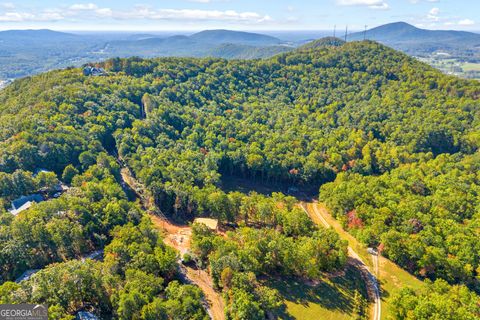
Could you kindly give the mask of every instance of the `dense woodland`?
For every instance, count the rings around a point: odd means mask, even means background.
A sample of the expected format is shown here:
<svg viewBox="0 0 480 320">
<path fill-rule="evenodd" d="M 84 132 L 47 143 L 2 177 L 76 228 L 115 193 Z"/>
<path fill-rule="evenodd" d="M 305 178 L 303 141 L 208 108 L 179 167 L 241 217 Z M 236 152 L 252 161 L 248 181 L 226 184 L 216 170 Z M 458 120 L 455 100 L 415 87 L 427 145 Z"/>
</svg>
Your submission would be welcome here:
<svg viewBox="0 0 480 320">
<path fill-rule="evenodd" d="M 80 310 L 93 310 L 103 318 L 130 319 L 193 319 L 198 320 L 209 319 L 202 305 L 203 294 L 199 288 L 191 285 L 182 285 L 175 278 L 177 271 L 175 251 L 164 244 L 158 233 L 153 227 L 148 217 L 144 217 L 137 225 L 131 223 L 113 228 L 111 243 L 105 247 L 105 262 L 99 262 L 88 259 L 86 261 L 72 260 L 62 263 L 52 264 L 35 275 L 29 280 L 20 283 L 6 282 L 0 286 L 0 303 L 40 303 L 49 305 L 49 318 L 54 319 L 76 319 L 70 313 Z"/>
<path fill-rule="evenodd" d="M 0 92 L 0 192 L 5 210 L 13 199 L 50 186 L 58 179 L 72 187 L 64 196 L 38 204 L 15 217 L 6 212 L 0 214 L 0 240 L 1 282 L 11 280 L 27 269 L 64 261 L 67 267 L 51 266 L 20 286 L 7 282 L 0 288 L 0 299 L 28 299 L 32 294 L 36 301 L 53 304 L 62 315 L 79 309 L 77 298 L 48 298 L 48 283 L 42 293 L 33 292 L 32 283 L 48 276 L 65 282 L 65 273 L 84 270 L 74 258 L 107 245 L 104 263 L 89 262 L 92 270 L 109 270 L 97 274 L 98 293 L 88 303 L 98 307 L 101 299 L 110 301 L 99 312 L 124 319 L 147 318 L 148 309 L 172 319 L 172 308 L 197 308 L 181 297 L 199 297 L 198 289 L 178 285 L 169 269 L 150 269 L 158 251 L 165 255 L 166 250 L 157 239 L 145 247 L 150 258 L 127 256 L 115 255 L 120 261 L 111 261 L 108 254 L 122 238 L 122 228 L 145 228 L 141 211 L 122 189 L 116 157 L 120 157 L 154 196 L 159 209 L 174 219 L 187 221 L 196 216 L 210 216 L 241 225 L 225 239 L 197 230 L 195 259 L 209 269 L 218 286 L 230 298 L 226 312 L 233 319 L 245 319 L 241 312 L 252 312 L 260 318 L 279 306 L 273 291 L 268 302 L 257 299 L 266 288 L 253 279 L 266 273 L 287 274 L 316 279 L 320 273 L 343 267 L 346 247 L 333 232 L 315 229 L 287 196 L 264 197 L 254 193 L 247 196 L 222 190 L 224 179 L 242 177 L 259 184 L 279 184 L 304 188 L 320 188 L 320 200 L 326 202 L 340 221 L 365 244 L 377 246 L 383 254 L 419 277 L 436 280 L 436 291 L 402 293 L 396 315 L 399 320 L 419 318 L 401 309 L 415 297 L 426 302 L 433 295 L 452 307 L 450 289 L 466 297 L 457 301 L 467 310 L 459 318 L 471 319 L 478 315 L 480 260 L 478 243 L 480 214 L 479 150 L 480 146 L 480 84 L 445 76 L 424 64 L 374 42 L 343 43 L 316 45 L 264 60 L 238 60 L 169 58 L 142 60 L 138 58 L 112 59 L 100 64 L 109 74 L 102 77 L 85 77 L 78 68 L 56 71 L 18 80 Z M 135 292 L 135 281 L 160 284 L 146 292 Z M 41 166 L 57 174 L 33 178 L 32 173 Z M 263 261 L 244 260 L 254 250 Z M 125 309 L 131 298 L 139 305 Z M 198 320 L 206 315 L 198 305 Z"/>
<path fill-rule="evenodd" d="M 194 224 L 193 230 L 191 259 L 200 267 L 207 267 L 211 275 L 215 286 L 222 290 L 227 305 L 226 314 L 228 319 L 264 319 L 268 316 L 281 314 L 284 307 L 277 291 L 261 284 L 257 279 L 258 275 L 264 278 L 269 276 L 290 277 L 295 276 L 312 280 L 320 280 L 325 272 L 336 271 L 345 266 L 347 255 L 347 242 L 340 239 L 333 229 L 318 229 L 303 210 L 293 206 L 291 199 L 275 194 L 272 198 L 253 194 L 240 199 L 240 215 L 259 218 L 249 221 L 256 227 L 242 227 L 227 233 L 227 237 L 217 235 L 202 224 Z"/>
</svg>

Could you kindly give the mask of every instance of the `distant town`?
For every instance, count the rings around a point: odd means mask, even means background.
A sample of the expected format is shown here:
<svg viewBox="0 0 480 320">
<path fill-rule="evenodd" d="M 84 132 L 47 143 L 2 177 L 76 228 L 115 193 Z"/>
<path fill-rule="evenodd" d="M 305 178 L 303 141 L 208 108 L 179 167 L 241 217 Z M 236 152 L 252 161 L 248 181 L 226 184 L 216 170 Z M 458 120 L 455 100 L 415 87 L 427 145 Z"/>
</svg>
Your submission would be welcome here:
<svg viewBox="0 0 480 320">
<path fill-rule="evenodd" d="M 9 84 L 13 82 L 14 79 L 9 79 L 5 80 L 0 80 L 0 89 L 2 89 L 9 85 Z"/>
</svg>

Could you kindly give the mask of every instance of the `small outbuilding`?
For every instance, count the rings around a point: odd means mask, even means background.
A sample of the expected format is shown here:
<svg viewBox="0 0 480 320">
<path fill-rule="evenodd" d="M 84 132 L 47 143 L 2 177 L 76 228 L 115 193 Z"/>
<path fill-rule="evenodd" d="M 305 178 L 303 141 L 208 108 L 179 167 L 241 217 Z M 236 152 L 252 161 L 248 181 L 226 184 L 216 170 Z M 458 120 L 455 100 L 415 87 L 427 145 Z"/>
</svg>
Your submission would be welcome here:
<svg viewBox="0 0 480 320">
<path fill-rule="evenodd" d="M 99 68 L 91 66 L 85 66 L 83 70 L 84 77 L 85 76 L 103 76 L 107 75 L 107 73 L 103 68 Z"/>
<path fill-rule="evenodd" d="M 205 225 L 210 229 L 214 231 L 218 231 L 218 219 L 206 218 L 196 218 L 194 221 L 194 223 L 200 223 Z"/>
</svg>

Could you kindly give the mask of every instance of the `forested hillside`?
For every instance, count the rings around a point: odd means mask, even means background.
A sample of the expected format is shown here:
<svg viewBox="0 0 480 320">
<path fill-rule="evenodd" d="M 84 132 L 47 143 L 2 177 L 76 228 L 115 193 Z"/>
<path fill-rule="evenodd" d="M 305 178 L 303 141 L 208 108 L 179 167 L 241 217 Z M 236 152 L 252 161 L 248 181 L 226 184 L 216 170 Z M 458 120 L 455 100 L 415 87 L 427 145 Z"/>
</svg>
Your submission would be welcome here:
<svg viewBox="0 0 480 320">
<path fill-rule="evenodd" d="M 70 33 L 53 31 L 48 30 L 12 30 L 0 31 L 0 80 L 5 80 L 9 78 L 18 78 L 68 66 L 79 66 L 87 62 L 103 60 L 114 57 L 126 57 L 137 56 L 145 58 L 167 56 L 184 57 L 217 57 L 229 59 L 238 58 L 247 59 L 271 57 L 276 54 L 294 50 L 294 45 L 273 37 L 261 34 L 226 30 L 207 30 L 190 35 L 184 32 L 173 36 L 171 32 L 156 34 L 149 34 L 121 32 L 117 33 L 106 32 Z"/>
<path fill-rule="evenodd" d="M 212 216 L 223 222 L 243 224 L 225 239 L 196 229 L 194 244 L 204 266 L 208 264 L 218 286 L 225 289 L 230 298 L 228 314 L 267 316 L 258 310 L 278 308 L 277 300 L 257 301 L 263 286 L 241 287 L 256 276 L 274 273 L 316 279 L 321 272 L 336 270 L 344 266 L 346 245 L 329 231 L 316 229 L 280 195 L 265 199 L 254 194 L 247 197 L 222 190 L 225 179 L 243 178 L 258 184 L 293 186 L 300 190 L 320 187 L 320 197 L 352 233 L 365 244 L 379 247 L 383 254 L 422 279 L 437 280 L 435 290 L 447 305 L 453 304 L 445 290 L 459 290 L 466 293 L 454 302 L 463 306 L 450 319 L 472 319 L 479 313 L 478 300 L 480 268 L 479 239 L 480 203 L 479 149 L 480 145 L 480 84 L 446 76 L 428 66 L 382 45 L 370 41 L 331 45 L 328 41 L 263 60 L 238 60 L 167 58 L 143 60 L 138 58 L 108 60 L 100 65 L 108 71 L 108 76 L 84 76 L 79 68 L 55 71 L 16 81 L 0 93 L 0 192 L 5 210 L 16 197 L 37 192 L 46 182 L 32 180 L 32 172 L 41 167 L 55 172 L 58 178 L 73 188 L 62 197 L 36 205 L 15 217 L 5 211 L 0 216 L 0 254 L 2 281 L 13 279 L 28 268 L 38 268 L 52 262 L 64 261 L 116 241 L 122 224 L 132 228 L 141 222 L 141 214 L 122 189 L 115 157 L 121 158 L 132 170 L 137 179 L 149 189 L 161 210 L 173 219 L 189 221 L 196 216 Z M 397 319 L 419 319 L 403 309 L 414 295 L 427 299 L 434 293 L 405 291 L 398 298 Z M 128 292 L 130 271 L 112 264 L 107 255 L 105 265 L 115 276 L 117 286 Z M 161 258 L 139 258 L 132 261 L 132 267 L 152 276 L 173 280 L 171 273 L 151 274 L 150 263 Z M 152 302 L 169 316 L 169 308 L 153 298 L 157 295 L 165 297 L 162 286 L 149 290 L 138 310 Z M 122 296 L 114 295 L 105 314 L 121 315 Z M 0 300 L 10 298 L 18 286 L 0 286 Z M 176 285 L 172 281 L 166 289 L 166 301 L 175 295 Z M 445 313 L 434 305 L 428 311 L 430 315 Z M 62 313 L 76 311 L 60 303 Z M 308 256 L 301 271 L 294 266 Z M 54 266 L 38 276 L 57 272 Z M 257 255 L 262 262 L 245 259 Z M 241 244 L 247 244 L 252 251 L 242 250 Z M 14 252 L 26 252 L 21 260 Z M 69 239 L 59 230 L 69 230 Z M 21 289 L 30 293 L 27 282 Z M 34 301 L 43 302 L 41 295 Z"/>
</svg>

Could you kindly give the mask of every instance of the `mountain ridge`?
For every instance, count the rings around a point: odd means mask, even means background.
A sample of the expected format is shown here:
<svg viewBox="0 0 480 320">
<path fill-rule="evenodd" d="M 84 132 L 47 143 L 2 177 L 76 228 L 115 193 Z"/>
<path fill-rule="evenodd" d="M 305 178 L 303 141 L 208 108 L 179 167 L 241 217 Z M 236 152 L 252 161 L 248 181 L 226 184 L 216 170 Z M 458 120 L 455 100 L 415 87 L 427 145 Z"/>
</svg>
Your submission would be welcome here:
<svg viewBox="0 0 480 320">
<path fill-rule="evenodd" d="M 403 22 L 395 22 L 376 27 L 363 32 L 359 32 L 353 33 L 348 36 L 348 41 L 356 41 L 366 39 L 376 41 L 412 55 L 427 55 L 440 51 L 465 59 L 476 60 L 480 60 L 480 51 L 477 49 L 480 44 L 480 34 L 472 32 L 452 30 L 431 30 L 418 28 L 410 24 Z"/>
<path fill-rule="evenodd" d="M 367 39 L 373 36 L 379 37 L 379 40 L 383 40 L 389 37 L 391 41 L 410 41 L 414 39 L 419 39 L 423 40 L 427 39 L 431 40 L 441 36 L 443 37 L 447 36 L 451 38 L 464 39 L 464 38 L 480 40 L 480 34 L 471 32 L 454 30 L 432 30 L 419 28 L 405 22 L 394 22 L 373 28 L 366 31 Z M 349 37 L 355 39 L 363 39 L 364 32 L 358 32 L 350 35 Z M 378 40 L 374 38 L 373 40 Z"/>
<path fill-rule="evenodd" d="M 189 37 L 198 41 L 207 41 L 217 43 L 240 43 L 245 44 L 250 43 L 273 44 L 279 44 L 283 41 L 275 37 L 258 33 L 240 31 L 236 31 L 223 29 L 216 29 L 212 30 L 205 30 L 194 34 Z"/>
<path fill-rule="evenodd" d="M 13 29 L 15 30 L 10 30 L 0 31 L 0 39 L 11 38 L 11 39 L 20 37 L 25 39 L 40 40 L 38 37 L 42 37 L 42 38 L 48 37 L 53 40 L 54 39 L 67 38 L 74 39 L 78 39 L 82 37 L 75 34 L 65 32 L 50 30 L 52 29 L 33 29 L 17 30 Z M 42 39 L 43 42 L 46 39 Z"/>
</svg>

